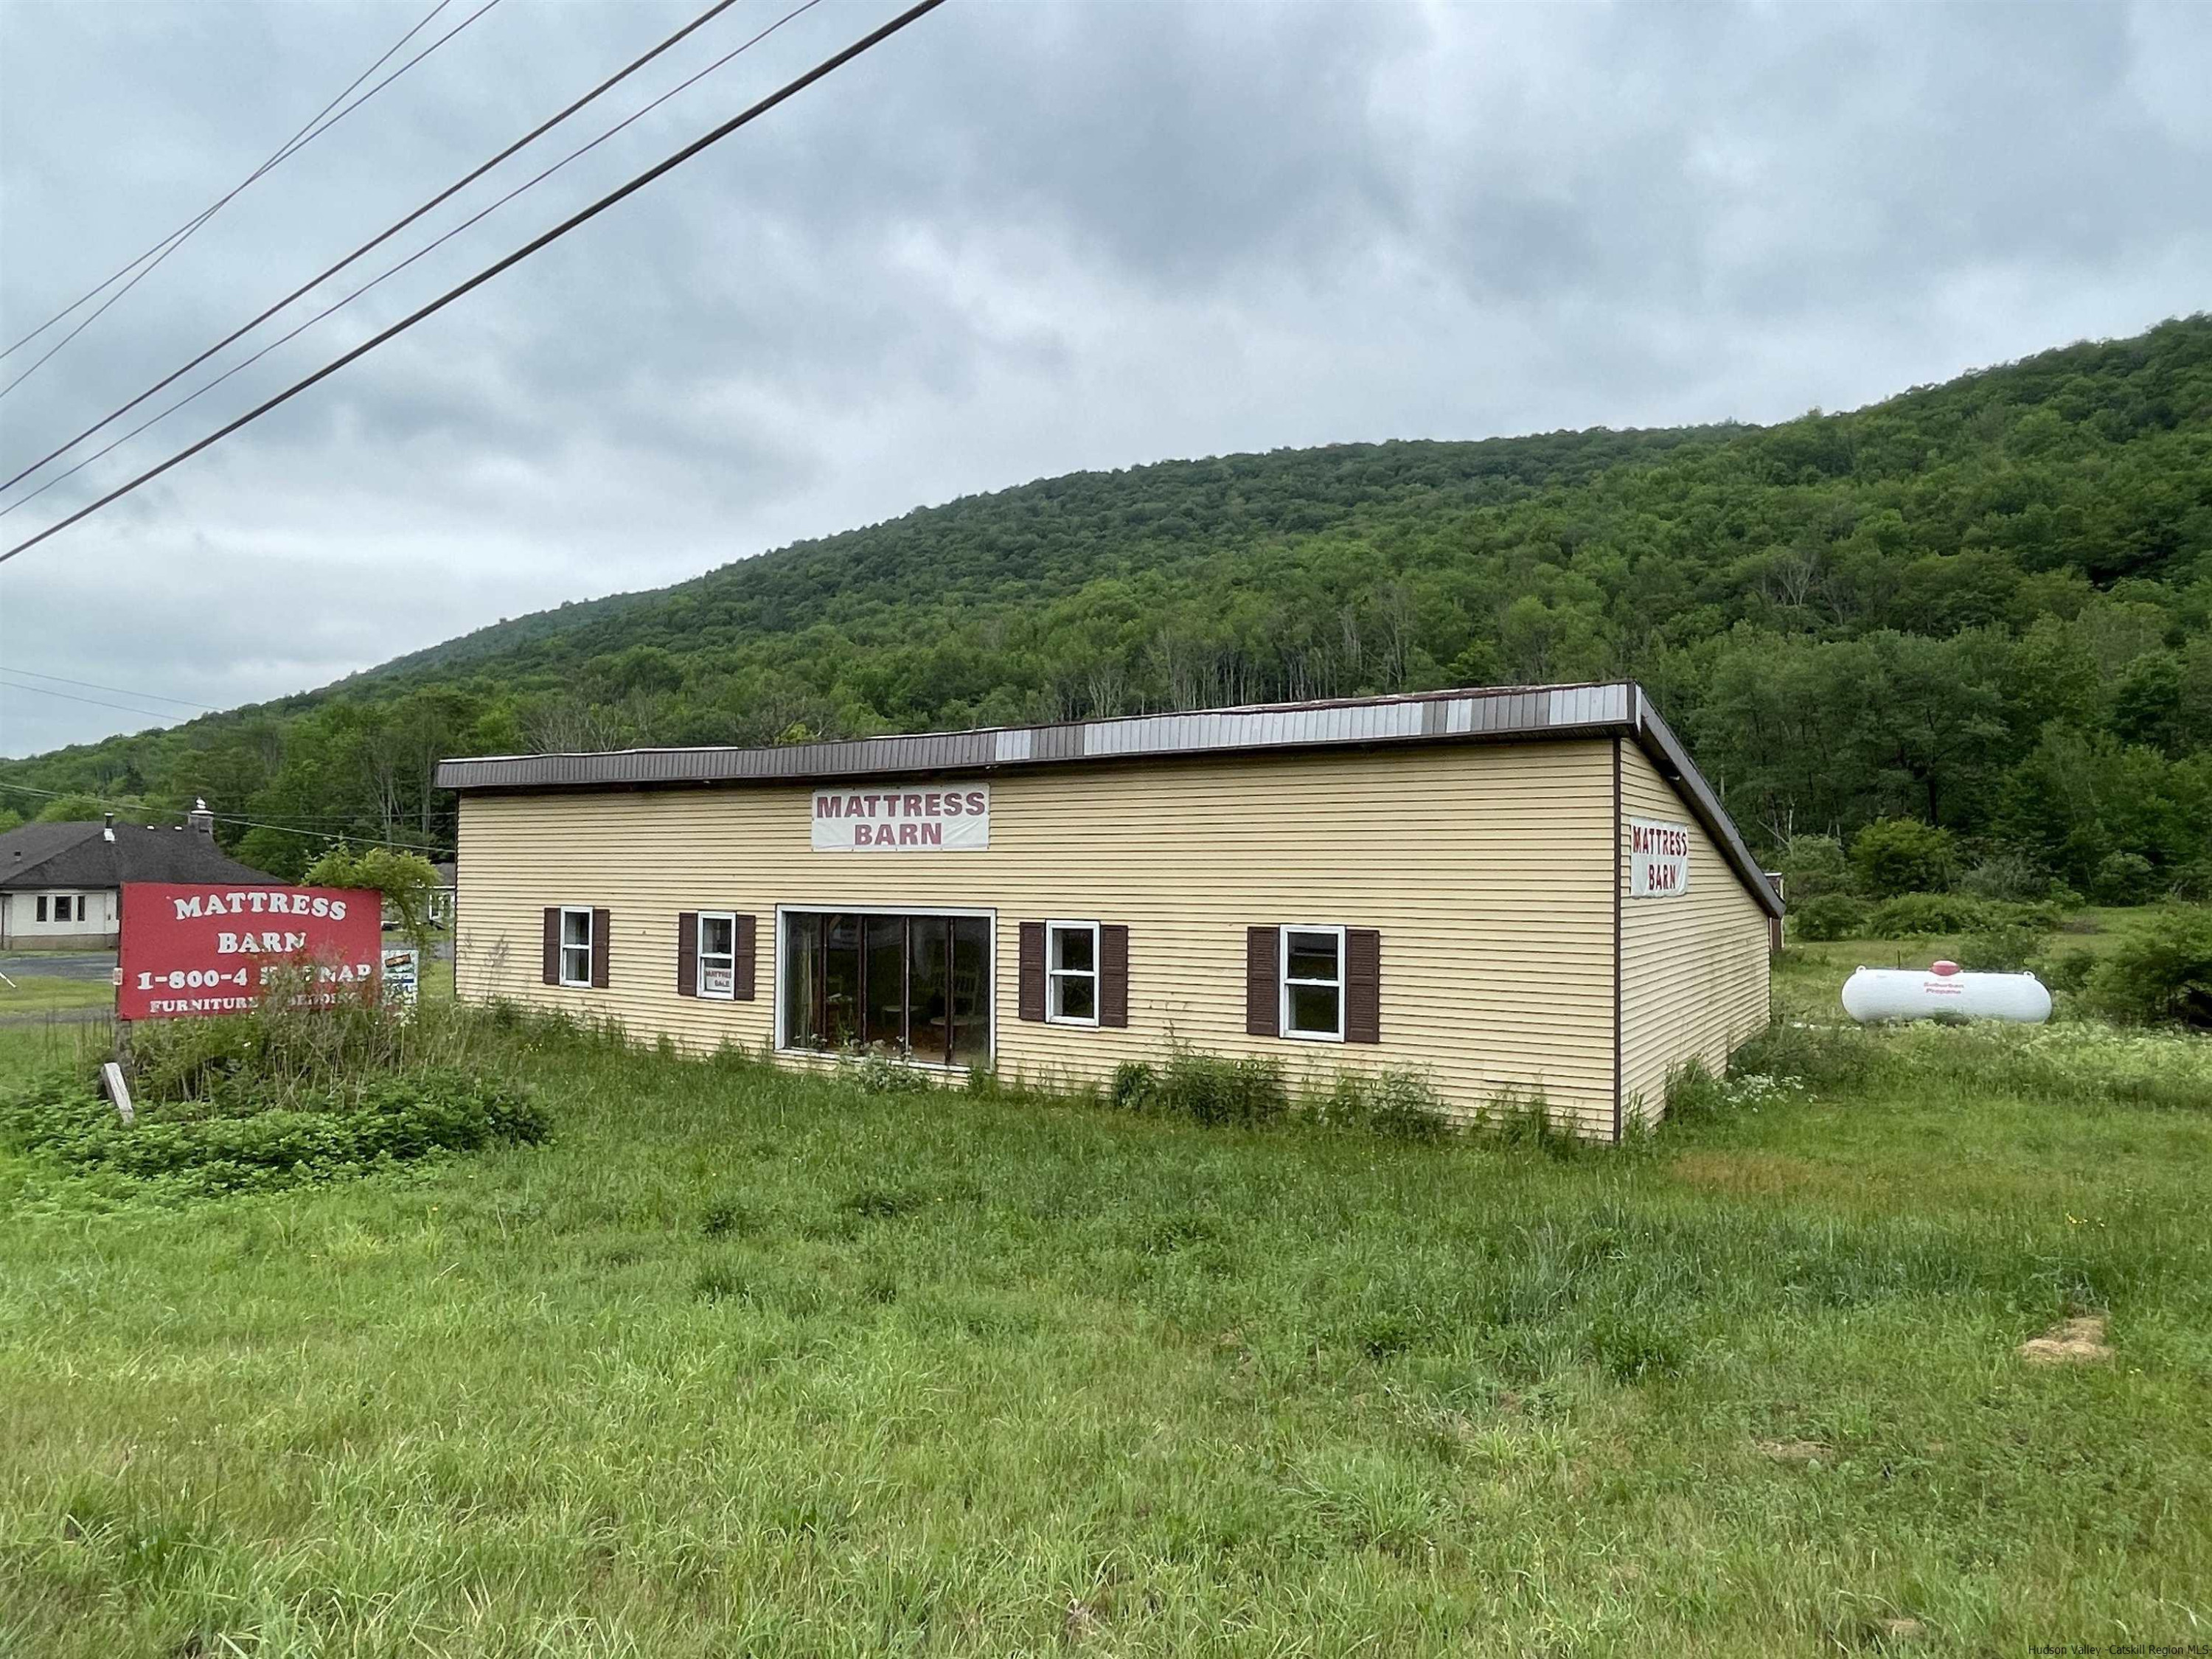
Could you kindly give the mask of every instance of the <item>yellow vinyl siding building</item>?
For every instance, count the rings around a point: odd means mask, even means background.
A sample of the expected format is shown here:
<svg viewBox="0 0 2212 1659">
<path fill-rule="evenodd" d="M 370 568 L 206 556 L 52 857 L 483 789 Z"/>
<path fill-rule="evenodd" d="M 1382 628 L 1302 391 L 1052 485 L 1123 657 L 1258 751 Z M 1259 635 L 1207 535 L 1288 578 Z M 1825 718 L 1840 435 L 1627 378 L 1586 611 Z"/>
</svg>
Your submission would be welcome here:
<svg viewBox="0 0 2212 1659">
<path fill-rule="evenodd" d="M 1623 753 L 1621 1091 L 1625 1119 L 1655 1123 L 1663 1113 L 1668 1077 L 1694 1059 L 1717 1074 L 1735 1048 L 1762 1028 L 1767 1020 L 1771 939 L 1768 912 L 1735 875 L 1710 835 L 1640 749 L 1624 740 Z M 1626 896 L 1632 852 L 1627 824 L 1635 819 L 1680 821 L 1689 829 L 1687 888 L 1676 897 Z"/>
<path fill-rule="evenodd" d="M 1625 901 L 1624 800 L 1654 801 L 1691 817 L 1629 730 L 1643 699 L 1633 686 L 1468 693 L 757 750 L 653 751 L 446 762 L 440 781 L 460 790 L 457 980 L 460 995 L 562 1008 L 702 1052 L 729 1042 L 806 1065 L 857 1041 L 1046 1085 L 1106 1080 L 1123 1060 L 1163 1060 L 1174 1048 L 1280 1060 L 1293 1085 L 1346 1071 L 1418 1070 L 1459 1116 L 1540 1092 L 1558 1121 L 1595 1139 L 1615 1139 L 1626 1101 L 1649 1113 L 1668 1069 L 1693 1053 L 1709 1061 L 1765 1018 L 1766 909 L 1709 843 L 1684 897 Z M 1687 949 L 1727 965 L 1670 979 L 1666 963 Z M 1680 987 L 1716 1004 L 1682 1011 Z"/>
</svg>

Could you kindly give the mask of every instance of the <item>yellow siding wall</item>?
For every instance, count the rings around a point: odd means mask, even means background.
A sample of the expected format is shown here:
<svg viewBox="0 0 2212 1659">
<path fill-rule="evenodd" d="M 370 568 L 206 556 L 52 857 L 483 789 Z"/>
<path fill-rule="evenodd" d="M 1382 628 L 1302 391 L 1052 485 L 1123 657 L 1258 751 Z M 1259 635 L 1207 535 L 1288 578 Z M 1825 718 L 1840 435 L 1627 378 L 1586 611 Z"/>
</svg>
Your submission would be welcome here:
<svg viewBox="0 0 2212 1659">
<path fill-rule="evenodd" d="M 1296 1079 L 1341 1068 L 1421 1068 L 1455 1109 L 1475 1111 L 1504 1089 L 1543 1090 L 1556 1115 L 1609 1134 L 1613 1085 L 1611 744 L 1601 741 L 1099 765 L 993 776 L 991 848 L 984 852 L 815 853 L 810 847 L 810 788 L 783 786 L 462 798 L 459 849 L 459 988 L 471 999 L 501 997 L 622 1020 L 635 1036 L 669 1035 L 690 1048 L 767 1044 L 773 1034 L 776 906 L 970 907 L 996 911 L 995 1052 L 1000 1072 L 1042 1082 L 1103 1079 L 1124 1059 L 1161 1060 L 1174 1038 L 1205 1052 L 1275 1055 Z M 1245 927 L 1297 922 L 1370 927 L 1382 931 L 1382 1043 L 1335 1045 L 1245 1035 Z M 1129 927 L 1130 1025 L 1126 1030 L 1060 1027 L 1017 1019 L 1016 922 L 1090 918 Z M 677 913 L 728 908 L 759 917 L 758 1000 L 734 1005 L 675 995 Z M 601 992 L 541 984 L 542 908 L 565 902 L 611 911 L 611 988 Z"/>
<path fill-rule="evenodd" d="M 1694 1057 L 1717 1073 L 1735 1048 L 1763 1027 L 1768 1018 L 1770 934 L 1766 917 L 1681 798 L 1633 743 L 1622 743 L 1621 887 L 1624 1121 L 1656 1121 L 1663 1113 L 1667 1077 Z M 1686 894 L 1661 897 L 1629 897 L 1630 842 L 1626 819 L 1636 816 L 1688 824 L 1691 831 L 1690 884 Z"/>
</svg>

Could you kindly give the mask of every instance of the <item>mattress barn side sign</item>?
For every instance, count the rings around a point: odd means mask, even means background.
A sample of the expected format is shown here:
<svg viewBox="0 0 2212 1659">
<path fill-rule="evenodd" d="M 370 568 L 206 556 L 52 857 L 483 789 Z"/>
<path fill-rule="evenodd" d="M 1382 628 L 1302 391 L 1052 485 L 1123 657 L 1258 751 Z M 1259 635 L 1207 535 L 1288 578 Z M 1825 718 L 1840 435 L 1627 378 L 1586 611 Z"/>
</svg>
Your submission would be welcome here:
<svg viewBox="0 0 2212 1659">
<path fill-rule="evenodd" d="M 817 852 L 981 851 L 989 847 L 990 787 L 987 783 L 951 787 L 940 785 L 876 785 L 864 789 L 817 788 L 812 793 L 811 847 Z"/>
<path fill-rule="evenodd" d="M 289 969 L 301 978 L 293 1006 L 329 1006 L 365 989 L 373 994 L 381 960 L 381 900 L 376 891 L 283 886 L 242 888 L 194 884 L 127 883 L 123 887 L 116 1017 L 125 1021 L 240 1013 L 258 1005 L 270 975 Z"/>
<path fill-rule="evenodd" d="M 1628 820 L 1632 852 L 1631 897 L 1668 897 L 1687 893 L 1690 883 L 1689 854 L 1692 831 L 1686 823 L 1632 817 Z"/>
</svg>

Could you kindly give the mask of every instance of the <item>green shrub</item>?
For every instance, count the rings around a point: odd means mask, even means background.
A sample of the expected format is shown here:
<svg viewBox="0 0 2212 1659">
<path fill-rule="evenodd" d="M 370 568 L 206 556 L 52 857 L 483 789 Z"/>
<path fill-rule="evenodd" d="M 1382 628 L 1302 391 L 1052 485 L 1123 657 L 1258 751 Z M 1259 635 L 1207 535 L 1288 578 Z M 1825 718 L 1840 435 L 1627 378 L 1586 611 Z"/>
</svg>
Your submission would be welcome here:
<svg viewBox="0 0 2212 1659">
<path fill-rule="evenodd" d="M 2106 1017 L 2128 1023 L 2169 1023 L 2212 1029 L 2212 907 L 2177 908 L 2114 949 L 2090 973 L 2084 997 L 2091 1007 Z"/>
<path fill-rule="evenodd" d="M 1158 1091 L 1159 1078 L 1153 1067 L 1141 1061 L 1126 1061 L 1117 1066 L 1111 1080 L 1109 1093 L 1114 1104 L 1124 1109 L 1142 1111 L 1154 1103 Z"/>
<path fill-rule="evenodd" d="M 1160 1109 L 1211 1124 L 1260 1124 L 1280 1120 L 1289 1109 L 1289 1097 L 1280 1062 L 1256 1058 L 1233 1060 L 1184 1051 L 1173 1055 L 1160 1079 L 1155 1102 Z"/>
<path fill-rule="evenodd" d="M 1443 1101 L 1425 1073 L 1407 1070 L 1392 1070 L 1373 1074 L 1349 1072 L 1338 1073 L 1326 1092 L 1308 1098 L 1304 1107 L 1307 1116 L 1332 1126 L 1366 1129 L 1388 1137 L 1411 1139 L 1442 1139 L 1453 1124 Z"/>
<path fill-rule="evenodd" d="M 1878 899 L 1944 889 L 1951 884 L 1955 860 L 1954 839 L 1948 831 L 1915 819 L 1883 818 L 1869 824 L 1853 838 L 1850 860 L 1863 891 Z"/>
<path fill-rule="evenodd" d="M 1967 969 L 1987 972 L 2015 973 L 2023 971 L 2041 955 L 2047 939 L 2044 930 L 2021 921 L 1998 921 L 1967 935 L 1961 940 L 1954 954 L 1960 965 Z"/>
<path fill-rule="evenodd" d="M 2084 990 L 2100 959 L 2095 952 L 2077 947 L 2047 954 L 2033 963 L 2031 967 L 2045 986 L 2053 991 L 2079 995 Z"/>
<path fill-rule="evenodd" d="M 1870 908 L 1862 901 L 1842 892 L 1820 894 L 1801 903 L 1792 901 L 1786 925 L 1798 939 L 1818 942 L 1866 936 Z"/>
<path fill-rule="evenodd" d="M 1789 838 L 1778 865 L 1791 905 L 1820 897 L 1848 892 L 1854 877 L 1840 842 L 1831 836 L 1802 835 Z"/>
<path fill-rule="evenodd" d="M 56 1069 L 0 1102 L 0 1133 L 22 1150 L 52 1158 L 76 1174 L 122 1176 L 184 1196 L 211 1196 L 354 1176 L 448 1152 L 473 1151 L 493 1144 L 533 1144 L 547 1139 L 548 1123 L 542 1111 L 523 1090 L 452 1070 L 379 1077 L 314 1100 L 295 1094 L 270 1104 L 234 1087 L 218 1098 L 141 1103 L 134 1122 L 125 1124 L 95 1090 L 71 1071 Z"/>
<path fill-rule="evenodd" d="M 2054 881 L 2049 872 L 2024 853 L 2008 852 L 1996 854 L 1975 866 L 1958 883 L 1960 890 L 1975 897 L 2008 902 L 2033 902 L 2050 900 L 2053 896 Z"/>
<path fill-rule="evenodd" d="M 2159 872 L 2147 858 L 2131 852 L 2114 852 L 2100 860 L 2092 878 L 2091 896 L 2099 904 L 2118 907 L 2138 906 L 2153 902 L 2159 895 Z"/>
<path fill-rule="evenodd" d="M 840 1070 L 860 1091 L 871 1095 L 891 1095 L 929 1092 L 936 1086 L 931 1076 L 911 1064 L 877 1050 L 848 1052 L 840 1058 Z"/>
<path fill-rule="evenodd" d="M 1867 921 L 1870 937 L 1887 938 L 1962 933 L 1989 927 L 2002 914 L 1989 902 L 1954 894 L 1930 892 L 1912 892 L 1893 897 L 1875 907 Z"/>
</svg>

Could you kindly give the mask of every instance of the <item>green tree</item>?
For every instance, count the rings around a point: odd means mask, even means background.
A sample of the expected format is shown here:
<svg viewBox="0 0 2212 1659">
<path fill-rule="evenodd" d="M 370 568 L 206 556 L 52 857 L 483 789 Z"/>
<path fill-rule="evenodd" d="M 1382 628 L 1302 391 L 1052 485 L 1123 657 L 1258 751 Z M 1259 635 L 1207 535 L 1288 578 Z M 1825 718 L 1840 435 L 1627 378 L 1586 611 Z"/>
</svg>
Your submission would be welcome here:
<svg viewBox="0 0 2212 1659">
<path fill-rule="evenodd" d="M 377 890 L 408 939 L 427 950 L 431 930 L 430 903 L 441 884 L 436 868 L 421 854 L 384 847 L 372 847 L 356 852 L 342 842 L 331 847 L 303 872 L 301 885 Z"/>
<path fill-rule="evenodd" d="M 1863 890 L 1879 899 L 1910 893 L 1939 891 L 1949 886 L 1955 866 L 1955 845 L 1951 832 L 1916 819 L 1890 818 L 1877 820 L 1860 831 L 1851 842 L 1850 860 Z"/>
</svg>

